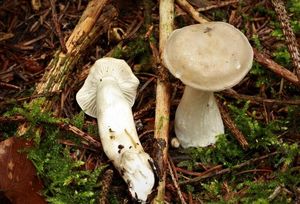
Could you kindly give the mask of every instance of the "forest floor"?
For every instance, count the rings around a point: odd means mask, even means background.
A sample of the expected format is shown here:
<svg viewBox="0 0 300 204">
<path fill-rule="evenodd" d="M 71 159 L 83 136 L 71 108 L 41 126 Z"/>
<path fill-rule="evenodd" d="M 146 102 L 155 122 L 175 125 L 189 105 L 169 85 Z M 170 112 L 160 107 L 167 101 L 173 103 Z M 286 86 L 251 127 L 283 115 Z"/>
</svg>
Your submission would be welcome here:
<svg viewBox="0 0 300 204">
<path fill-rule="evenodd" d="M 76 102 L 75 95 L 82 85 L 91 66 L 99 58 L 106 56 L 124 59 L 130 66 L 140 82 L 133 112 L 139 137 L 146 152 L 154 158 L 157 150 L 154 135 L 155 129 L 156 83 L 159 78 L 157 56 L 159 48 L 159 1 L 124 1 L 118 0 L 108 1 L 96 21 L 99 28 L 90 31 L 88 35 L 93 36 L 83 40 L 77 39 L 78 44 L 70 45 L 69 39 L 88 4 L 88 0 L 31 0 L 0 0 L 0 203 L 71 203 L 75 204 L 92 203 L 131 203 L 136 202 L 130 195 L 126 184 L 102 150 L 97 128 L 97 120 L 84 114 Z M 233 25 L 245 34 L 255 51 L 252 69 L 242 81 L 231 89 L 215 93 L 225 125 L 225 134 L 218 137 L 217 143 L 206 148 L 175 148 L 169 145 L 168 154 L 168 166 L 158 168 L 167 173 L 163 203 L 300 203 L 300 157 L 299 153 L 300 131 L 300 65 L 299 56 L 300 32 L 300 4 L 298 0 L 288 0 L 280 7 L 280 1 L 236 0 L 188 0 L 189 4 L 204 17 L 210 21 L 223 21 Z M 185 87 L 178 79 L 170 75 L 170 126 L 169 141 L 175 136 L 173 124 L 175 112 Z M 198 23 L 187 9 L 175 0 L 174 29 Z M 149 204 L 156 197 L 157 191 L 156 185 L 148 199 Z M 39 86 L 40 82 L 49 80 L 52 89 Z M 53 68 L 60 68 L 56 76 L 46 75 Z M 70 46 L 74 46 L 76 51 L 74 55 L 68 55 Z M 65 55 L 68 62 L 61 60 L 60 55 Z M 288 19 L 283 15 L 286 8 Z"/>
</svg>

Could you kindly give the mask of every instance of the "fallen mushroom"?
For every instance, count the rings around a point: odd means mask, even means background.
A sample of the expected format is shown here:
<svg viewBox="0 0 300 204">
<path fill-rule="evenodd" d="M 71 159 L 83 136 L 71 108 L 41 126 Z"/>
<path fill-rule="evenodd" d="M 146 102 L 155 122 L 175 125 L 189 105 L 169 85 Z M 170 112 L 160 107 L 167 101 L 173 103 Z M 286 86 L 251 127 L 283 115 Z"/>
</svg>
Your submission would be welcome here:
<svg viewBox="0 0 300 204">
<path fill-rule="evenodd" d="M 24 139 L 19 138 L 15 137 L 11 137 L 1 142 L 0 143 L 0 192 L 2 191 L 6 197 L 11 203 L 16 204 L 46 204 L 45 198 L 41 195 L 43 188 L 42 183 L 37 176 L 35 168 L 31 161 L 27 158 L 26 154 L 19 151 L 32 146 L 32 143 Z"/>
<path fill-rule="evenodd" d="M 209 23 L 190 25 L 173 31 L 167 41 L 162 54 L 162 59 L 164 64 L 175 77 L 180 79 L 186 86 L 181 100 L 175 115 L 175 133 L 182 147 L 203 147 L 215 143 L 217 138 L 216 136 L 224 133 L 224 126 L 213 92 L 227 89 L 235 85 L 241 81 L 251 68 L 253 59 L 253 52 L 252 48 L 244 34 L 233 26 L 223 22 L 209 22 Z"/>
<path fill-rule="evenodd" d="M 128 185 L 132 196 L 137 199 L 142 201 L 146 201 L 149 194 L 150 194 L 154 184 L 154 174 L 151 165 L 152 160 L 148 154 L 144 152 L 143 148 L 139 140 L 135 126 L 131 108 L 134 103 L 136 95 L 136 90 L 139 84 L 139 80 L 135 77 L 130 68 L 124 60 L 108 58 L 98 59 L 92 67 L 88 76 L 83 86 L 78 92 L 76 96 L 76 100 L 83 111 L 90 116 L 97 118 L 100 137 L 104 151 L 108 158 L 111 159 L 114 165 Z"/>
</svg>

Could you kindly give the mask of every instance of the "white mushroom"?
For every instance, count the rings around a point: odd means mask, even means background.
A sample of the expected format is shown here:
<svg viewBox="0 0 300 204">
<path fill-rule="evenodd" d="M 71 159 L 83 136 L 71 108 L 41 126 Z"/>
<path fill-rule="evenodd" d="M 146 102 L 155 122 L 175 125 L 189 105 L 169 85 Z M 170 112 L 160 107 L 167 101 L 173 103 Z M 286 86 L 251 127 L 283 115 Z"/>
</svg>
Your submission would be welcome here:
<svg viewBox="0 0 300 204">
<path fill-rule="evenodd" d="M 142 201 L 146 201 L 149 194 L 150 194 L 154 184 L 154 174 L 151 165 L 152 160 L 148 154 L 144 152 L 143 148 L 139 140 L 135 126 L 131 108 L 134 103 L 136 95 L 136 90 L 139 84 L 139 80 L 135 77 L 130 68 L 124 60 L 109 58 L 103 58 L 96 61 L 92 67 L 88 76 L 83 86 L 78 92 L 76 96 L 76 100 L 83 111 L 90 116 L 98 118 L 98 127 L 102 145 L 105 153 L 109 159 L 111 159 L 114 165 L 128 185 L 132 196 L 137 199 Z"/>
<path fill-rule="evenodd" d="M 223 22 L 208 22 L 210 23 L 190 25 L 174 31 L 170 36 L 167 41 L 162 54 L 162 59 L 164 64 L 174 76 L 178 78 L 186 85 L 183 96 L 177 109 L 175 116 L 175 133 L 183 148 L 192 147 L 203 147 L 215 143 L 218 135 L 224 133 L 224 128 L 221 116 L 214 97 L 213 92 L 223 90 L 232 87 L 241 81 L 251 68 L 253 59 L 253 52 L 252 48 L 244 34 L 233 26 Z"/>
</svg>

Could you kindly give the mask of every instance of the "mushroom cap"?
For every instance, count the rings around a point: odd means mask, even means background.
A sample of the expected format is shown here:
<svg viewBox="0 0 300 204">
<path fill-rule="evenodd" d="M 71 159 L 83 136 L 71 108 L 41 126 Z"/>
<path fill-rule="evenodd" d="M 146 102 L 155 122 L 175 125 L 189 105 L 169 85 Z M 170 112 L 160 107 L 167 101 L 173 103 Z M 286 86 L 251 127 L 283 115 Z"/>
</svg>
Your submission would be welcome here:
<svg viewBox="0 0 300 204">
<path fill-rule="evenodd" d="M 135 75 L 133 74 L 131 69 L 127 63 L 123 60 L 109 57 L 98 59 L 91 68 L 89 74 L 84 83 L 81 89 L 77 92 L 76 96 L 76 100 L 79 105 L 84 112 L 89 115 L 96 118 L 97 117 L 96 98 L 98 86 L 99 82 L 106 78 L 106 77 L 110 79 L 113 78 L 116 80 L 125 98 L 128 102 L 130 106 L 133 106 L 135 100 L 138 84 L 139 86 L 139 81 Z"/>
<path fill-rule="evenodd" d="M 244 34 L 233 26 L 227 23 L 221 22 L 207 22 L 209 23 L 191 25 L 173 31 L 169 37 L 162 52 L 162 59 L 164 64 L 175 77 L 180 79 L 185 84 L 194 88 L 206 91 L 220 91 L 232 87 L 241 81 L 251 68 L 253 59 L 253 51 L 251 46 Z"/>
</svg>

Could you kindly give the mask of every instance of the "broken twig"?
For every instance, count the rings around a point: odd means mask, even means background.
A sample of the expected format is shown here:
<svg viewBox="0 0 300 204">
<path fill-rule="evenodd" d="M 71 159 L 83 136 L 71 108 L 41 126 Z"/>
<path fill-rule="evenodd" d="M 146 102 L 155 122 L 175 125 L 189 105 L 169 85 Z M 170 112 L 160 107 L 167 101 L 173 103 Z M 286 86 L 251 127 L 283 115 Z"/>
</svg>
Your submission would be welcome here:
<svg viewBox="0 0 300 204">
<path fill-rule="evenodd" d="M 241 168 L 249 165 L 258 161 L 260 161 L 276 155 L 278 154 L 278 152 L 275 152 L 268 154 L 257 158 L 251 159 L 247 161 L 234 166 L 229 168 L 226 168 L 222 170 L 215 172 L 213 172 L 209 174 L 205 174 L 202 176 L 197 177 L 192 179 L 187 180 L 179 183 L 180 185 L 192 183 L 198 182 L 206 178 L 209 178 L 215 176 L 221 175 L 232 172 L 233 170 Z"/>
<path fill-rule="evenodd" d="M 161 65 L 158 68 L 158 74 L 156 92 L 156 98 L 155 121 L 155 129 L 154 136 L 156 139 L 158 144 L 161 144 L 159 150 L 162 154 L 158 153 L 157 155 L 162 155 L 162 158 L 156 158 L 158 165 L 161 169 L 158 170 L 163 174 L 159 175 L 158 190 L 156 197 L 153 201 L 153 203 L 163 203 L 164 201 L 165 190 L 166 176 L 166 169 L 168 157 L 167 158 L 169 130 L 170 102 L 169 84 L 168 77 L 169 74 L 166 68 Z M 161 0 L 159 4 L 160 23 L 159 24 L 159 48 L 160 52 L 161 52 L 168 37 L 173 30 L 174 6 L 174 0 Z"/>
<path fill-rule="evenodd" d="M 246 139 L 243 134 L 237 127 L 233 120 L 231 118 L 226 107 L 224 106 L 220 100 L 217 100 L 219 109 L 223 120 L 226 126 L 230 131 L 242 147 L 245 151 L 249 146 L 249 145 Z"/>
<path fill-rule="evenodd" d="M 282 66 L 278 64 L 271 59 L 265 54 L 261 53 L 257 50 L 254 48 L 253 47 L 254 53 L 254 57 L 257 62 L 261 64 L 265 67 L 272 71 L 279 76 L 287 80 L 297 86 L 299 86 L 299 79 L 298 81 L 297 76 Z"/>
<path fill-rule="evenodd" d="M 298 78 L 298 81 L 300 81 L 300 56 L 298 48 L 298 44 L 294 33 L 290 24 L 290 20 L 285 8 L 284 4 L 282 0 L 272 0 L 273 5 L 277 14 L 277 16 L 281 24 L 282 30 L 284 34 L 288 49 L 292 59 L 292 62 L 294 66 L 296 74 Z"/>
<path fill-rule="evenodd" d="M 204 17 L 201 15 L 200 14 L 196 9 L 185 0 L 176 0 L 176 3 L 185 11 L 196 21 L 200 23 L 205 23 L 209 21 Z"/>
</svg>

